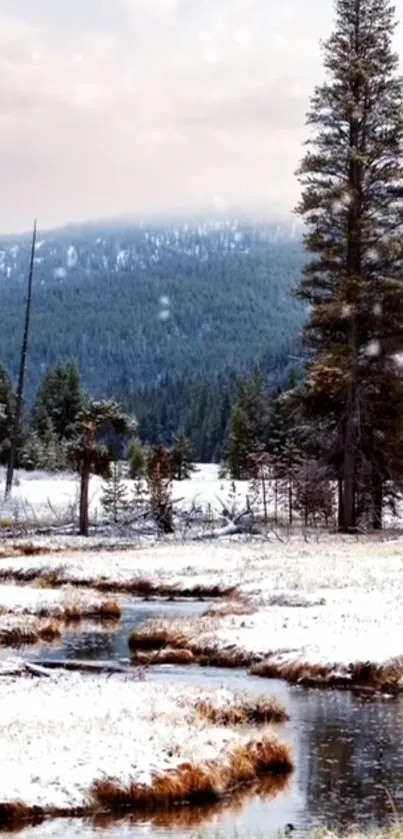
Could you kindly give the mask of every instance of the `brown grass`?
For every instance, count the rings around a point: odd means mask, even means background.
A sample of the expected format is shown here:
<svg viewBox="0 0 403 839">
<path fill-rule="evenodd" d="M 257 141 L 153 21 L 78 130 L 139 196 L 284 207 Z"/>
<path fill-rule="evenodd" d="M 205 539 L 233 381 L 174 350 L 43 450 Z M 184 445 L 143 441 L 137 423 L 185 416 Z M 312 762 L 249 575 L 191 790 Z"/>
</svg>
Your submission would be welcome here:
<svg viewBox="0 0 403 839">
<path fill-rule="evenodd" d="M 191 651 L 187 649 L 175 648 L 166 647 L 151 651 L 137 650 L 132 656 L 131 660 L 132 664 L 146 666 L 150 664 L 155 665 L 173 664 L 180 665 L 185 665 L 192 664 L 196 661 L 195 657 Z"/>
<path fill-rule="evenodd" d="M 236 616 L 247 616 L 255 613 L 257 608 L 249 604 L 244 601 L 232 599 L 212 607 L 203 612 L 202 617 L 211 617 L 222 618 L 233 615 Z"/>
<path fill-rule="evenodd" d="M 342 672 L 335 673 L 332 667 L 326 665 L 312 664 L 303 661 L 279 662 L 272 658 L 252 665 L 249 672 L 253 675 L 269 678 L 279 678 L 284 679 L 291 683 L 298 683 L 307 687 L 320 687 L 358 689 L 396 693 L 401 692 L 402 688 L 400 682 L 403 675 L 403 658 L 396 659 L 383 665 L 379 665 L 369 662 L 357 662 L 351 665 Z"/>
<path fill-rule="evenodd" d="M 63 582 L 58 575 L 56 571 L 53 572 L 49 571 L 43 572 L 40 576 L 36 576 L 36 571 L 32 571 L 33 576 L 30 578 L 26 575 L 31 572 L 25 572 L 23 581 L 32 582 L 34 583 L 35 587 L 43 589 L 50 588 L 56 588 L 62 586 Z"/>
<path fill-rule="evenodd" d="M 231 651 L 202 648 L 199 652 L 198 657 L 198 662 L 200 666 L 209 667 L 209 666 L 213 667 L 233 669 L 240 669 L 248 667 L 250 663 L 250 656 L 249 656 L 241 651 Z"/>
<path fill-rule="evenodd" d="M 214 706 L 209 699 L 200 700 L 196 705 L 196 710 L 199 715 L 213 725 L 220 725 L 229 726 L 265 723 L 282 723 L 289 720 L 289 716 L 284 707 L 275 698 L 262 696 L 255 699 L 248 697 L 241 698 L 233 704 L 226 707 L 222 707 Z"/>
<path fill-rule="evenodd" d="M 187 647 L 185 635 L 172 631 L 168 628 L 154 628 L 150 627 L 143 630 L 136 630 L 131 633 L 128 640 L 128 645 L 131 651 L 143 650 L 150 651 L 161 649 L 166 646 L 183 649 Z"/>
<path fill-rule="evenodd" d="M 200 807 L 175 807 L 171 809 L 164 809 L 156 812 L 151 822 L 154 826 L 174 828 L 196 828 L 218 816 L 227 810 L 231 810 L 232 814 L 240 812 L 252 794 L 265 799 L 272 798 L 287 788 L 289 781 L 289 775 L 270 775 L 259 779 L 252 787 L 248 785 L 233 789 L 230 796 L 221 798 L 220 801 Z"/>
<path fill-rule="evenodd" d="M 253 741 L 235 750 L 224 764 L 213 762 L 203 765 L 191 763 L 182 763 L 176 770 L 160 775 L 156 774 L 150 787 L 131 782 L 127 786 L 112 778 L 106 778 L 95 783 L 92 790 L 92 797 L 94 806 L 102 807 L 111 812 L 136 811 L 150 811 L 173 806 L 180 803 L 199 804 L 206 804 L 217 801 L 240 785 L 251 784 L 260 776 L 268 773 L 287 775 L 293 767 L 288 746 L 270 737 L 257 742 Z"/>
<path fill-rule="evenodd" d="M 25 626 L 22 623 L 16 626 L 4 627 L 0 629 L 0 646 L 18 647 L 37 643 L 40 640 L 51 641 L 61 636 L 60 625 L 55 621 L 47 621 L 43 623 L 38 621 L 38 623 Z"/>
<path fill-rule="evenodd" d="M 120 605 L 116 600 L 103 600 L 99 604 L 88 607 L 87 605 L 78 603 L 72 603 L 64 607 L 60 611 L 50 608 L 43 608 L 38 612 L 38 616 L 42 618 L 49 617 L 56 615 L 58 619 L 66 623 L 71 623 L 80 622 L 83 618 L 88 618 L 104 620 L 119 620 L 122 612 Z"/>
<path fill-rule="evenodd" d="M 151 822 L 153 826 L 161 828 L 180 829 L 190 829 L 199 828 L 230 809 L 232 814 L 240 812 L 251 795 L 264 799 L 269 799 L 286 790 L 289 782 L 289 775 L 270 775 L 259 779 L 253 786 L 247 785 L 233 790 L 230 796 L 224 797 L 216 802 L 206 803 L 202 806 L 175 806 L 170 808 L 164 807 L 155 811 L 151 816 Z M 126 826 L 136 822 L 136 819 L 143 818 L 142 813 L 127 815 L 117 821 L 116 814 L 102 813 L 93 817 L 93 822 L 98 828 L 107 829 L 112 826 L 116 829 L 117 825 Z"/>
<path fill-rule="evenodd" d="M 21 801 L 9 801 L 4 802 L 0 802 L 0 831 L 6 830 L 12 832 L 22 828 L 22 824 L 29 822 L 39 824 L 44 818 L 44 810 L 40 807 L 29 807 Z"/>
<path fill-rule="evenodd" d="M 37 642 L 39 637 L 37 632 L 33 627 L 13 626 L 11 627 L 5 627 L 0 629 L 0 646 L 21 646 L 25 644 L 32 644 Z"/>
<path fill-rule="evenodd" d="M 38 638 L 45 641 L 52 641 L 61 636 L 61 630 L 59 624 L 55 621 L 49 621 L 39 627 L 38 634 Z"/>
<path fill-rule="evenodd" d="M 86 588 L 92 588 L 107 593 L 123 593 L 148 599 L 153 596 L 171 599 L 181 598 L 198 599 L 215 599 L 232 596 L 236 598 L 236 587 L 222 587 L 218 585 L 173 586 L 165 584 L 156 584 L 145 578 L 137 577 L 124 581 L 109 580 L 104 578 L 69 578 L 66 568 L 62 566 L 55 569 L 37 569 L 33 568 L 5 569 L 0 569 L 0 580 L 4 581 L 11 580 L 18 582 L 33 583 L 40 588 L 57 588 L 67 584 L 75 587 Z M 39 553 L 51 553 L 47 549 Z"/>
<path fill-rule="evenodd" d="M 182 763 L 176 770 L 160 775 L 156 774 L 148 787 L 134 783 L 124 785 L 114 778 L 106 778 L 95 783 L 92 788 L 88 806 L 75 808 L 45 808 L 27 805 L 23 802 L 0 802 L 0 830 L 16 831 L 29 823 L 41 823 L 45 818 L 68 817 L 93 817 L 97 826 L 107 826 L 115 816 L 124 813 L 133 813 L 139 817 L 146 812 L 153 813 L 153 824 L 161 826 L 191 827 L 199 825 L 204 820 L 215 815 L 222 809 L 242 807 L 248 793 L 266 797 L 275 795 L 286 787 L 289 775 L 293 768 L 288 747 L 273 738 L 250 742 L 234 750 L 224 763 L 213 761 L 207 764 Z M 178 804 L 187 804 L 193 807 L 177 807 Z"/>
<path fill-rule="evenodd" d="M 5 544 L 0 547 L 0 559 L 5 558 L 10 558 L 18 556 L 36 556 L 54 552 L 51 547 L 35 545 L 31 542 Z"/>
</svg>

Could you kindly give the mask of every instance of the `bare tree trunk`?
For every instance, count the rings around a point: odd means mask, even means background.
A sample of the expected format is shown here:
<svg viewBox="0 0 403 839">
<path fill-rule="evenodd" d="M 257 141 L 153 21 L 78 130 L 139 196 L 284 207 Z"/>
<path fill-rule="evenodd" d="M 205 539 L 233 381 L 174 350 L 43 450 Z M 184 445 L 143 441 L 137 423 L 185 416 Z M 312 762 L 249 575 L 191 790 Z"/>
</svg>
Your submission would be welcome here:
<svg viewBox="0 0 403 839">
<path fill-rule="evenodd" d="M 28 347 L 29 332 L 32 300 L 32 288 L 37 228 L 37 223 L 35 219 L 34 223 L 28 283 L 28 290 L 26 308 L 24 331 L 21 352 L 18 384 L 17 389 L 15 413 L 12 431 L 11 445 L 6 477 L 5 498 L 9 496 L 12 490 L 17 446 L 20 427 L 24 386 Z"/>
<path fill-rule="evenodd" d="M 288 483 L 288 493 L 289 515 L 289 525 L 292 526 L 293 522 L 293 500 L 292 481 L 290 477 L 289 476 Z"/>
<path fill-rule="evenodd" d="M 338 528 L 341 532 L 344 528 L 344 511 L 343 488 L 343 483 L 342 478 L 338 477 Z"/>
<path fill-rule="evenodd" d="M 383 517 L 383 488 L 382 477 L 378 472 L 374 470 L 372 495 L 373 505 L 373 518 L 372 525 L 374 530 L 381 530 L 383 523 L 382 519 Z"/>
<path fill-rule="evenodd" d="M 357 522 L 356 515 L 356 474 L 357 446 L 358 442 L 357 435 L 357 393 L 355 381 L 351 381 L 348 387 L 346 413 L 346 421 L 345 444 L 343 469 L 344 475 L 343 500 L 343 531 L 348 532 L 355 530 Z M 354 339 L 352 339 L 351 347 L 352 353 L 356 352 Z M 354 369 L 350 377 L 355 378 Z"/>
<path fill-rule="evenodd" d="M 358 424 L 359 420 L 358 405 L 358 361 L 359 339 L 357 318 L 359 314 L 362 274 L 362 166 L 358 154 L 360 148 L 360 139 L 359 118 L 354 112 L 350 118 L 349 137 L 349 150 L 348 193 L 350 197 L 347 226 L 347 251 L 346 270 L 348 286 L 346 302 L 349 308 L 347 334 L 348 370 L 348 381 L 346 399 L 346 420 L 344 446 L 343 476 L 344 480 L 343 495 L 343 531 L 348 532 L 355 530 L 357 525 L 356 502 L 356 484 L 358 445 Z M 362 83 L 361 78 L 357 76 L 351 93 L 359 108 Z M 360 20 L 357 8 L 357 17 L 355 23 L 355 37 L 358 50 L 360 31 Z"/>
<path fill-rule="evenodd" d="M 261 474 L 262 490 L 263 507 L 264 513 L 264 523 L 267 524 L 268 519 L 267 502 L 266 481 L 264 469 L 263 467 Z"/>
<path fill-rule="evenodd" d="M 79 535 L 87 537 L 89 533 L 89 492 L 90 470 L 89 465 L 84 458 L 81 471 L 80 490 L 79 530 Z"/>
<path fill-rule="evenodd" d="M 278 482 L 277 478 L 275 478 L 274 487 L 275 511 L 275 522 L 277 525 L 278 521 Z"/>
</svg>

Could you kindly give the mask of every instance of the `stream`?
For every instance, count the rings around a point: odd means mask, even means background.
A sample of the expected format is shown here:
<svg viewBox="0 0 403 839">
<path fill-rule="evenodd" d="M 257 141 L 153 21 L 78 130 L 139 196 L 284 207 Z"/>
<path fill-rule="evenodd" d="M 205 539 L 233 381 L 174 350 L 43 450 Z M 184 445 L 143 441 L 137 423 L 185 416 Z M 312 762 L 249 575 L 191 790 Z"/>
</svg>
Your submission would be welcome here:
<svg viewBox="0 0 403 839">
<path fill-rule="evenodd" d="M 141 821 L 126 820 L 99 825 L 77 820 L 58 820 L 18 832 L 19 839 L 37 839 L 44 837 L 99 839 L 141 839 L 145 836 L 178 839 L 198 835 L 228 839 L 244 835 L 251 837 L 274 836 L 290 822 L 295 826 L 294 837 L 315 824 L 340 829 L 356 824 L 365 827 L 377 827 L 389 823 L 393 816 L 392 801 L 399 813 L 403 813 L 403 699 L 392 697 L 360 698 L 347 691 L 317 690 L 302 688 L 279 681 L 248 676 L 244 671 L 192 666 L 154 666 L 147 671 L 147 679 L 162 684 L 168 680 L 190 683 L 204 688 L 225 686 L 236 691 L 257 694 L 268 693 L 277 697 L 286 707 L 290 716 L 290 723 L 278 727 L 279 736 L 291 743 L 296 768 L 286 789 L 273 798 L 264 795 L 264 790 L 255 790 L 231 805 L 200 813 L 200 829 L 195 818 L 190 825 L 184 808 L 180 808 L 172 825 L 164 818 L 155 817 Z M 134 627 L 151 618 L 196 615 L 208 608 L 208 603 L 178 601 L 174 602 L 142 601 L 126 599 L 122 619 L 117 627 L 92 625 L 66 632 L 60 644 L 38 651 L 27 651 L 23 654 L 32 661 L 62 659 L 116 661 L 128 658 L 127 638 Z"/>
</svg>

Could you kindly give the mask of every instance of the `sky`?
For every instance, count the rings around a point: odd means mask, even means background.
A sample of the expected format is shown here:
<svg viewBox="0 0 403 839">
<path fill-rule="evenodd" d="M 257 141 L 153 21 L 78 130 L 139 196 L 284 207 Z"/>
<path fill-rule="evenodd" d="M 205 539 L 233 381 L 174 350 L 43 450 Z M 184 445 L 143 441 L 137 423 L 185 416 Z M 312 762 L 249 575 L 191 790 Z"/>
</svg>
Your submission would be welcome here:
<svg viewBox="0 0 403 839">
<path fill-rule="evenodd" d="M 43 229 L 72 222 L 126 215 L 143 218 L 193 214 L 246 214 L 265 219 L 288 218 L 298 198 L 298 184 L 294 175 L 306 136 L 305 113 L 313 86 L 322 79 L 319 40 L 330 35 L 333 16 L 333 0 L 98 0 L 0 0 L 0 232 L 14 232 L 29 229 L 35 216 Z M 396 47 L 403 57 L 403 26 L 396 37 Z"/>
</svg>

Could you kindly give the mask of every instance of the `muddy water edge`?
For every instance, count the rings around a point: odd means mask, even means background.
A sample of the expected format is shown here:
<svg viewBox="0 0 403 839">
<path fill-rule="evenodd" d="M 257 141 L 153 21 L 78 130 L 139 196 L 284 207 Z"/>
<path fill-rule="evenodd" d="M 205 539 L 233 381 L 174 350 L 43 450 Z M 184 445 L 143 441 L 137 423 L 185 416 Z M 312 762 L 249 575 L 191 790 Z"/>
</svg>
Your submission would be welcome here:
<svg viewBox="0 0 403 839">
<path fill-rule="evenodd" d="M 24 829 L 17 834 L 22 839 L 38 839 L 43 836 L 67 839 L 74 836 L 96 839 L 140 838 L 146 835 L 173 839 L 198 835 L 199 826 L 203 836 L 233 839 L 235 835 L 274 836 L 288 824 L 295 826 L 295 833 L 304 832 L 314 825 L 323 825 L 341 830 L 355 824 L 365 827 L 377 827 L 390 823 L 393 816 L 391 799 L 399 812 L 403 812 L 403 699 L 396 697 L 369 697 L 362 699 L 347 691 L 316 690 L 292 686 L 280 681 L 249 676 L 242 670 L 230 670 L 192 665 L 184 667 L 160 665 L 148 668 L 147 679 L 161 685 L 168 681 L 186 682 L 204 688 L 224 686 L 240 692 L 274 695 L 285 705 L 291 722 L 278 728 L 282 738 L 291 743 L 296 768 L 285 790 L 273 797 L 265 794 L 264 787 L 216 809 L 192 813 L 183 807 L 169 817 L 162 815 L 147 819 L 114 821 L 99 823 L 74 820 L 60 820 Z M 141 601 L 128 597 L 124 602 L 122 618 L 118 626 L 87 625 L 65 633 L 59 644 L 37 651 L 27 649 L 25 656 L 31 660 L 128 661 L 127 639 L 132 630 L 151 618 L 195 616 L 208 609 L 208 602 L 175 601 Z"/>
</svg>

